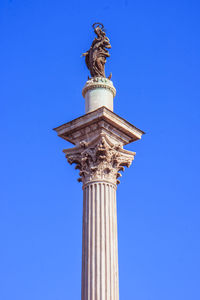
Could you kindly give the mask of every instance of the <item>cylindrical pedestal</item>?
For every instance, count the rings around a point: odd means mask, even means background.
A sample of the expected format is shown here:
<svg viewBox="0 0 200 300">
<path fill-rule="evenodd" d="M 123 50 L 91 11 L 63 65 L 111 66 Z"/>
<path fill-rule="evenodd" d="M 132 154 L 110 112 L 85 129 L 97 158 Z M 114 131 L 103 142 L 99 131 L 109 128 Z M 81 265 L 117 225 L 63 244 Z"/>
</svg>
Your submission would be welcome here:
<svg viewBox="0 0 200 300">
<path fill-rule="evenodd" d="M 116 186 L 110 183 L 98 181 L 100 182 L 92 182 L 83 186 L 83 219 L 82 260 L 82 300 L 119 300 L 118 272 L 118 253 L 117 230 L 116 190 Z"/>
<path fill-rule="evenodd" d="M 103 106 L 104 106 L 113 111 L 113 99 L 116 95 L 116 91 L 111 80 L 103 77 L 95 77 L 90 79 L 89 79 L 83 89 L 82 94 L 85 99 L 85 113 L 87 113 L 95 110 Z"/>
</svg>

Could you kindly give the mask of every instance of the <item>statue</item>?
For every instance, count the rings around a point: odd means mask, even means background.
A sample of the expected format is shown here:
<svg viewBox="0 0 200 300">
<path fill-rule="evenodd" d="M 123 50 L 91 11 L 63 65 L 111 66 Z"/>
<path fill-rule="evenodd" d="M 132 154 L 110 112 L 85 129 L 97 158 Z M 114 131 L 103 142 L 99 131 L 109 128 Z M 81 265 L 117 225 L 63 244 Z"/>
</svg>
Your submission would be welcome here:
<svg viewBox="0 0 200 300">
<path fill-rule="evenodd" d="M 90 71 L 92 77 L 106 77 L 105 74 L 105 68 L 106 58 L 111 56 L 110 55 L 107 49 L 111 48 L 110 42 L 108 37 L 106 37 L 103 24 L 99 23 L 94 23 L 92 26 L 97 37 L 94 39 L 90 48 L 87 52 L 83 53 L 82 56 L 85 56 L 85 60 L 87 67 Z M 112 74 L 107 78 L 111 79 Z"/>
</svg>

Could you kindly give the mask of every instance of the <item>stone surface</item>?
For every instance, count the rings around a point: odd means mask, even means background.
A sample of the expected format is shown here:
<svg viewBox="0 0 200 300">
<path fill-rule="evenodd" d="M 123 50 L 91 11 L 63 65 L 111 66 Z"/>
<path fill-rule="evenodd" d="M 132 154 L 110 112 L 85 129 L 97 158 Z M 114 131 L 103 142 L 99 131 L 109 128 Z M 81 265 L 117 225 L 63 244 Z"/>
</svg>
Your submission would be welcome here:
<svg viewBox="0 0 200 300">
<path fill-rule="evenodd" d="M 63 150 L 70 164 L 76 164 L 76 169 L 80 169 L 79 176 L 80 174 L 79 182 L 83 182 L 83 185 L 90 183 L 94 181 L 102 181 L 114 184 L 120 183 L 118 179 L 121 175 L 120 171 L 124 171 L 124 166 L 129 167 L 134 159 L 135 152 L 128 151 L 124 149 L 120 144 L 112 144 L 106 135 L 100 135 L 99 137 L 89 142 L 89 143 L 82 141 L 79 146 L 69 149 Z"/>
<path fill-rule="evenodd" d="M 97 182 L 95 183 L 90 183 L 84 186 L 83 193 L 83 228 L 82 251 L 82 300 L 119 300 L 118 266 L 118 253 L 117 230 L 117 220 L 116 197 L 116 186 L 111 184 L 102 182 Z"/>
<path fill-rule="evenodd" d="M 141 137 L 144 133 L 144 132 L 109 110 L 105 107 L 101 107 L 95 111 L 82 116 L 70 122 L 64 124 L 54 129 L 60 137 L 68 141 L 73 144 L 78 146 L 81 141 L 89 142 L 101 134 L 106 134 L 109 139 L 114 143 L 125 145 L 142 138 Z"/>
<path fill-rule="evenodd" d="M 67 159 L 70 164 L 74 163 L 79 171 L 79 180 L 83 185 L 83 228 L 82 251 L 82 300 L 119 300 L 118 267 L 117 223 L 116 198 L 116 189 L 119 182 L 120 172 L 124 171 L 124 167 L 130 167 L 136 153 L 123 149 L 123 146 L 141 138 L 144 132 L 134 126 L 108 109 L 114 94 L 109 88 L 103 86 L 88 88 L 88 81 L 83 91 L 86 101 L 86 114 L 72 121 L 62 125 L 54 129 L 60 137 L 72 143 L 75 147 L 63 150 Z M 92 91 L 99 94 L 100 100 L 96 101 L 98 95 L 92 94 Z M 110 93 L 108 98 L 105 96 L 107 92 Z M 105 94 L 100 93 L 102 89 Z M 99 105 L 100 107 L 93 111 Z"/>
<path fill-rule="evenodd" d="M 101 77 L 90 78 L 86 83 L 86 84 L 83 89 L 82 94 L 85 99 L 85 113 L 87 113 L 95 110 L 103 106 L 104 106 L 113 111 L 113 99 L 116 95 L 116 91 L 111 80 Z"/>
</svg>

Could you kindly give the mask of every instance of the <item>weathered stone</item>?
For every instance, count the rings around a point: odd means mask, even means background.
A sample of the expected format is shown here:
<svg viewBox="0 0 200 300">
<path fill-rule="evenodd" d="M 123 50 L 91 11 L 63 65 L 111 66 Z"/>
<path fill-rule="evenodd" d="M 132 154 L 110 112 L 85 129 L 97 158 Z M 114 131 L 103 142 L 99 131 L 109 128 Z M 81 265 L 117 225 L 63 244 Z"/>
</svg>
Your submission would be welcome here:
<svg viewBox="0 0 200 300">
<path fill-rule="evenodd" d="M 104 67 L 106 60 L 109 55 L 107 49 L 111 47 L 108 39 L 105 35 L 103 24 L 95 23 L 93 26 L 97 36 L 94 40 L 89 50 L 84 54 L 87 66 L 90 71 L 92 78 L 87 81 L 83 89 L 82 94 L 85 99 L 85 110 L 86 114 L 54 129 L 61 138 L 75 145 L 75 147 L 63 150 L 67 159 L 70 164 L 76 164 L 75 168 L 79 170 L 79 176 L 78 181 L 83 183 L 83 218 L 82 253 L 82 285 L 81 300 L 119 300 L 118 261 L 117 222 L 116 195 L 117 185 L 121 176 L 121 171 L 124 171 L 124 167 L 129 167 L 134 159 L 135 153 L 124 149 L 124 146 L 141 138 L 144 132 L 117 115 L 113 111 L 113 98 L 115 97 L 116 91 L 110 78 L 105 78 L 105 72 Z"/>
<path fill-rule="evenodd" d="M 115 143 L 125 145 L 137 140 L 142 138 L 141 137 L 144 132 L 120 117 L 116 114 L 105 107 L 100 107 L 100 108 L 62 125 L 54 129 L 58 134 L 62 138 L 68 141 L 73 144 L 78 146 L 81 141 L 88 142 L 96 138 L 102 134 L 106 135 L 112 142 L 114 145 Z M 90 128 L 90 132 L 88 134 L 88 128 Z"/>
<path fill-rule="evenodd" d="M 106 135 L 100 135 L 99 137 L 89 142 L 82 141 L 79 146 L 69 149 L 63 150 L 70 164 L 76 164 L 76 169 L 80 170 L 79 176 L 81 177 L 77 180 L 80 182 L 82 181 L 84 185 L 90 182 L 95 181 L 103 181 L 108 182 L 114 184 L 119 183 L 118 177 L 121 177 L 120 171 L 124 171 L 124 166 L 129 167 L 134 159 L 135 152 L 128 151 L 123 149 L 121 144 L 112 144 L 109 140 Z"/>
<path fill-rule="evenodd" d="M 88 80 L 82 91 L 82 94 L 85 99 L 85 113 L 87 113 L 95 110 L 103 106 L 107 107 L 109 110 L 113 111 L 113 98 L 114 98 L 116 94 L 116 90 L 113 85 L 112 81 L 106 78 L 99 77 L 95 77 Z"/>
</svg>

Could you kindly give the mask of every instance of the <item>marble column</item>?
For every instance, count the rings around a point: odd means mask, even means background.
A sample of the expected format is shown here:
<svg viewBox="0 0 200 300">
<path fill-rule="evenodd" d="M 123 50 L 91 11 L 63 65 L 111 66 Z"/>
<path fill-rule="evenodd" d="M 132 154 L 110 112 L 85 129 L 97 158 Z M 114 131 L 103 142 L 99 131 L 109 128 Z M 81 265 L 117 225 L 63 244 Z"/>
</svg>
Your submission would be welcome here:
<svg viewBox="0 0 200 300">
<path fill-rule="evenodd" d="M 83 227 L 82 250 L 82 300 L 119 300 L 118 272 L 118 254 L 117 231 L 116 189 L 117 183 L 119 182 L 120 172 L 124 170 L 124 166 L 130 166 L 135 153 L 125 150 L 118 145 L 112 144 L 106 135 L 101 135 L 97 138 L 89 143 L 82 143 L 79 147 L 70 149 L 64 150 L 67 159 L 70 164 L 75 163 L 81 177 L 79 179 L 83 184 Z"/>
<path fill-rule="evenodd" d="M 107 78 L 97 77 L 93 77 L 95 78 L 90 78 L 86 83 L 82 91 L 82 94 L 85 99 L 85 113 L 87 113 L 95 110 L 103 106 L 108 108 L 109 110 L 113 111 L 113 100 L 116 95 L 116 90 L 114 86 L 113 87 L 113 82 Z"/>
<path fill-rule="evenodd" d="M 79 170 L 79 176 L 78 181 L 82 182 L 83 192 L 83 223 L 82 246 L 82 300 L 119 300 L 118 265 L 117 217 L 116 200 L 116 189 L 124 167 L 129 167 L 134 159 L 135 153 L 124 149 L 123 146 L 140 139 L 144 132 L 117 115 L 113 111 L 113 101 L 116 91 L 111 81 L 106 78 L 92 78 L 86 82 L 83 92 L 85 99 L 85 108 L 86 114 L 80 117 L 60 126 L 55 129 L 59 136 L 75 145 L 75 147 L 63 150 L 69 163 L 77 166 L 74 168 Z"/>
<path fill-rule="evenodd" d="M 107 182 L 99 181 L 87 184 L 83 187 L 83 228 L 82 251 L 82 300 L 119 300 L 118 274 L 118 261 L 117 228 L 116 196 L 116 186 Z"/>
</svg>

